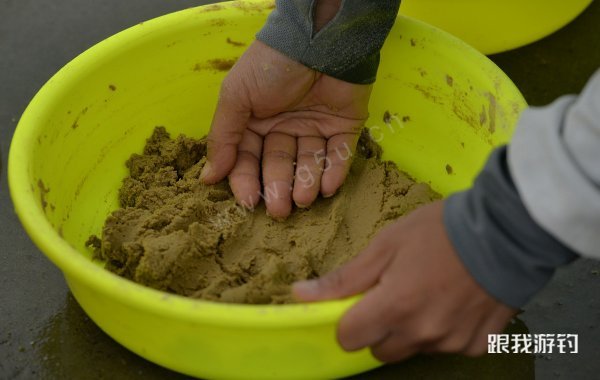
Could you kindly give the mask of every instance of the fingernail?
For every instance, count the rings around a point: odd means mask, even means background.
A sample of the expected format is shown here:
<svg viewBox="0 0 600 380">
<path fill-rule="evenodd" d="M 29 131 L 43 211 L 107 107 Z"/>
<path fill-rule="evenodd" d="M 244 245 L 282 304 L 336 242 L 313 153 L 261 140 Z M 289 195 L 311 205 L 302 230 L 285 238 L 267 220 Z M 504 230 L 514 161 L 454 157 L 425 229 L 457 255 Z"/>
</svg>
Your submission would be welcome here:
<svg viewBox="0 0 600 380">
<path fill-rule="evenodd" d="M 296 203 L 296 206 L 299 208 L 304 209 L 309 208 L 310 205 L 300 204 L 301 203 Z"/>
<path fill-rule="evenodd" d="M 318 296 L 319 292 L 318 280 L 307 280 L 305 281 L 298 281 L 293 284 L 293 292 L 299 296 L 303 298 L 312 298 Z"/>
<path fill-rule="evenodd" d="M 323 198 L 329 198 L 333 197 L 336 193 L 334 191 L 333 193 L 323 194 L 322 193 Z"/>
<path fill-rule="evenodd" d="M 266 213 L 268 217 L 278 222 L 284 222 L 287 218 L 287 216 L 281 217 L 283 216 L 278 216 L 272 215 L 267 209 Z"/>
<path fill-rule="evenodd" d="M 212 166 L 210 162 L 207 161 L 202 170 L 200 175 L 200 179 L 202 182 L 210 175 L 212 170 Z"/>
</svg>

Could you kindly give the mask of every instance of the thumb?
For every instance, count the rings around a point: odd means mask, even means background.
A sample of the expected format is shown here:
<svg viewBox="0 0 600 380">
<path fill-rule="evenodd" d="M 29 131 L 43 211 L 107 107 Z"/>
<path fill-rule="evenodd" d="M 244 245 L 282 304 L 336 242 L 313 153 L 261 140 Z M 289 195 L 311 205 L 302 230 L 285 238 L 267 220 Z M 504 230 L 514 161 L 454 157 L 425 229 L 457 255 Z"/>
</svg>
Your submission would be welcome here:
<svg viewBox="0 0 600 380">
<path fill-rule="evenodd" d="M 250 107 L 244 106 L 240 97 L 243 92 L 236 89 L 229 88 L 227 78 L 222 87 L 221 92 L 207 140 L 207 161 L 201 173 L 200 180 L 206 184 L 213 184 L 220 181 L 230 173 L 236 163 L 238 147 L 251 114 Z M 238 81 L 235 86 L 242 85 Z"/>
<path fill-rule="evenodd" d="M 384 270 L 387 266 L 392 256 L 392 252 L 384 251 L 379 247 L 370 244 L 365 251 L 341 267 L 333 271 L 318 279 L 305 281 L 296 282 L 293 286 L 292 291 L 295 297 L 302 301 L 319 301 L 333 299 L 343 298 L 358 294 L 367 290 L 376 284 Z"/>
</svg>

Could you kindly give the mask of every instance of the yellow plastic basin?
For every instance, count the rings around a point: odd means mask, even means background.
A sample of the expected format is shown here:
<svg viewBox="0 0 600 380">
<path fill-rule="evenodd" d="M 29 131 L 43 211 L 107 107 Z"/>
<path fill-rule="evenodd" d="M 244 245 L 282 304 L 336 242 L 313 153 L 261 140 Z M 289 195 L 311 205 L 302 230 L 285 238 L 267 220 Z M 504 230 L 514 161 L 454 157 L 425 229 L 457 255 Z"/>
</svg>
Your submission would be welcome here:
<svg viewBox="0 0 600 380">
<path fill-rule="evenodd" d="M 155 126 L 164 125 L 174 135 L 182 133 L 198 138 L 206 134 L 228 61 L 240 56 L 269 13 L 272 2 L 252 1 L 194 8 L 155 19 L 133 27 L 98 44 L 69 63 L 40 90 L 22 116 L 13 138 L 9 160 L 10 191 L 19 217 L 35 244 L 63 271 L 71 291 L 86 312 L 106 333 L 134 352 L 165 367 L 198 377 L 243 379 L 328 378 L 354 374 L 380 365 L 367 350 L 346 354 L 336 343 L 335 326 L 342 314 L 356 299 L 307 305 L 273 306 L 227 305 L 183 298 L 142 287 L 104 270 L 101 264 L 92 262 L 84 243 L 90 234 L 99 234 L 106 216 L 118 206 L 117 191 L 126 172 L 124 162 L 133 152 L 139 152 Z M 385 149 L 385 156 L 445 194 L 468 186 L 494 145 L 507 141 L 525 101 L 510 80 L 484 56 L 450 35 L 416 21 L 400 18 L 384 49 L 380 76 L 372 100 L 372 117 L 367 124 Z"/>
<path fill-rule="evenodd" d="M 591 4 L 593 0 L 402 0 L 401 14 L 427 22 L 453 34 L 475 47 L 485 54 L 493 54 L 520 47 L 538 40 L 549 35 L 563 27 L 573 20 Z"/>
</svg>

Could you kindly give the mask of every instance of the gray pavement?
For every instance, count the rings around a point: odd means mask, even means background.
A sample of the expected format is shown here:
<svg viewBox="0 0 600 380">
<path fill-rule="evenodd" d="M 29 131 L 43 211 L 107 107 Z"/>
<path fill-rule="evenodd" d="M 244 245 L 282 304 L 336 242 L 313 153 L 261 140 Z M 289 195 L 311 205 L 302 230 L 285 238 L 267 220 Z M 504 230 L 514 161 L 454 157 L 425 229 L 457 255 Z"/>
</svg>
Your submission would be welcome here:
<svg viewBox="0 0 600 380">
<path fill-rule="evenodd" d="M 127 351 L 107 336 L 88 319 L 70 294 L 59 271 L 43 256 L 26 235 L 13 212 L 6 181 L 6 164 L 10 140 L 18 119 L 30 100 L 47 79 L 76 55 L 97 42 L 131 25 L 173 11 L 210 2 L 194 0 L 56 0 L 52 1 L 18 0 L 0 0 L 0 347 L 0 379 L 177 379 L 185 377 L 157 366 Z M 428 378 L 460 379 L 533 378 L 546 379 L 551 378 L 588 379 L 600 377 L 600 361 L 597 356 L 600 346 L 600 263 L 582 260 L 560 272 L 546 289 L 530 303 L 516 324 L 510 327 L 514 331 L 544 333 L 580 333 L 580 355 L 547 355 L 535 358 L 525 355 L 501 355 L 470 359 L 453 356 L 418 357 L 407 362 L 383 368 L 356 378 Z M 544 104 L 565 93 L 578 92 L 591 74 L 600 64 L 600 2 L 595 2 L 589 10 L 568 27 L 538 43 L 493 58 L 515 81 L 531 104 Z"/>
</svg>

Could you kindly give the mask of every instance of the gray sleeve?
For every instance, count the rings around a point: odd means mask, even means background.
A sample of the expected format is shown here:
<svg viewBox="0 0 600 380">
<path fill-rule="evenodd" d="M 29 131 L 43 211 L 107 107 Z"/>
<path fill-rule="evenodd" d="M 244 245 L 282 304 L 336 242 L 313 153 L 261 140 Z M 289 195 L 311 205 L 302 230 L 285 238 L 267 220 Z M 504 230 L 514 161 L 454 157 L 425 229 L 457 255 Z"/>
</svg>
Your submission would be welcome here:
<svg viewBox="0 0 600 380">
<path fill-rule="evenodd" d="M 276 0 L 276 8 L 269 17 L 266 24 L 257 35 L 257 39 L 297 61 L 315 70 L 345 81 L 360 84 L 368 84 L 375 82 L 379 61 L 379 52 L 396 19 L 401 0 L 344 0 L 340 10 L 333 20 L 316 34 L 313 29 L 313 12 L 317 0 Z"/>
<path fill-rule="evenodd" d="M 525 205 L 535 221 L 562 242 L 583 256 L 600 259 L 600 70 L 593 77 L 579 97 L 564 97 L 547 108 L 532 108 L 524 112 L 509 150 L 508 162 L 517 188 L 523 199 Z"/>
<path fill-rule="evenodd" d="M 523 203 L 511 177 L 507 164 L 506 147 L 502 147 L 493 152 L 484 168 L 470 190 L 453 195 L 446 200 L 444 211 L 444 222 L 448 235 L 462 262 L 480 286 L 497 299 L 510 306 L 518 308 L 526 304 L 551 278 L 556 268 L 566 264 L 577 258 L 576 254 L 541 227 L 534 221 Z"/>
<path fill-rule="evenodd" d="M 557 267 L 567 264 L 581 255 L 600 259 L 600 72 L 598 72 L 579 97 L 571 96 L 563 97 L 548 107 L 528 109 L 523 113 L 510 146 L 495 150 L 470 190 L 451 196 L 445 203 L 444 221 L 448 234 L 461 260 L 478 283 L 489 293 L 501 301 L 513 307 L 521 307 L 549 281 Z"/>
</svg>

